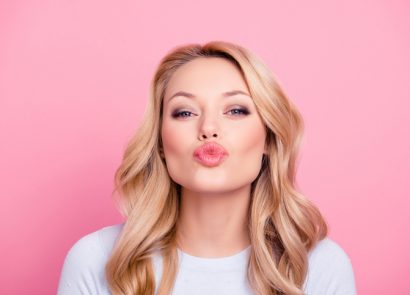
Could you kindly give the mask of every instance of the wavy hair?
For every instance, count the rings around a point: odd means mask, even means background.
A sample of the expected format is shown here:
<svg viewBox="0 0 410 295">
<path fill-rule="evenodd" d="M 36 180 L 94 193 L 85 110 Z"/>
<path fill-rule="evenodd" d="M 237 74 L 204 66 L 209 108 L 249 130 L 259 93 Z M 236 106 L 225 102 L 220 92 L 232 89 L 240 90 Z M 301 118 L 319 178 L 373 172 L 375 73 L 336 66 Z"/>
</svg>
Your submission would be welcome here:
<svg viewBox="0 0 410 295">
<path fill-rule="evenodd" d="M 115 174 L 115 187 L 114 192 L 118 192 L 118 208 L 126 221 L 104 269 L 109 287 L 113 295 L 150 295 L 155 293 L 156 288 L 152 258 L 159 250 L 163 258 L 163 273 L 156 295 L 170 295 L 175 282 L 178 265 L 178 257 L 176 239 L 176 229 L 180 206 L 180 197 L 181 187 L 171 179 L 159 151 L 162 146 L 161 136 L 162 110 L 164 93 L 171 76 L 178 68 L 192 60 L 201 57 L 218 57 L 228 59 L 240 70 L 267 131 L 267 153 L 263 158 L 259 175 L 251 184 L 251 202 L 249 207 L 248 228 L 252 246 L 247 272 L 247 278 L 255 293 L 262 295 L 281 294 L 298 295 L 303 294 L 303 284 L 307 274 L 308 264 L 308 252 L 322 239 L 327 235 L 328 227 L 325 220 L 316 206 L 298 191 L 295 178 L 298 153 L 304 126 L 301 115 L 285 94 L 271 72 L 257 56 L 245 48 L 229 42 L 213 41 L 203 45 L 193 44 L 178 46 L 172 50 L 160 61 L 150 85 L 150 96 L 140 125 L 126 147 L 122 161 Z"/>
</svg>

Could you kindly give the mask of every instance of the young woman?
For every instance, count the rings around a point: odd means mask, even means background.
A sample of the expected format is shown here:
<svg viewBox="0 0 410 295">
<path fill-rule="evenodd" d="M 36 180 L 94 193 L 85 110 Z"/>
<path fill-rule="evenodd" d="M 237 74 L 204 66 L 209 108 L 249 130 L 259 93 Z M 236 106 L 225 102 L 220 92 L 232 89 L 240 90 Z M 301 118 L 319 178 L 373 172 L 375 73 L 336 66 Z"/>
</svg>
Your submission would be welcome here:
<svg viewBox="0 0 410 295">
<path fill-rule="evenodd" d="M 356 294 L 354 274 L 349 257 L 339 245 L 327 236 L 327 225 L 317 208 L 296 189 L 295 179 L 298 150 L 303 131 L 303 119 L 262 61 L 248 50 L 235 44 L 217 41 L 201 45 L 194 44 L 177 47 L 162 59 L 152 80 L 151 95 L 142 123 L 126 149 L 122 163 L 116 173 L 116 189 L 119 193 L 122 214 L 127 218 L 125 223 L 105 227 L 82 238 L 70 249 L 65 260 L 57 294 L 159 294 L 213 294 L 291 294 L 334 294 Z"/>
</svg>

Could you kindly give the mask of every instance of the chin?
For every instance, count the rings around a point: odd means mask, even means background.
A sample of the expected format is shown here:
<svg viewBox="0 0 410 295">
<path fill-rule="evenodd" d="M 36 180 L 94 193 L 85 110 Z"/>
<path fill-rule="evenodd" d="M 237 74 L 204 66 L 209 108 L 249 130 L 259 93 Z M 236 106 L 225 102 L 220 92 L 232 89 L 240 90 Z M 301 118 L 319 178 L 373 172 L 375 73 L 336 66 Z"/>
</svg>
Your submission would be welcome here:
<svg viewBox="0 0 410 295">
<path fill-rule="evenodd" d="M 212 179 L 208 179 L 206 180 L 201 180 L 185 182 L 180 183 L 181 187 L 190 191 L 200 194 L 202 193 L 205 194 L 209 193 L 210 194 L 219 194 L 227 192 L 236 190 L 242 187 L 244 185 L 231 183 L 224 181 Z"/>
</svg>

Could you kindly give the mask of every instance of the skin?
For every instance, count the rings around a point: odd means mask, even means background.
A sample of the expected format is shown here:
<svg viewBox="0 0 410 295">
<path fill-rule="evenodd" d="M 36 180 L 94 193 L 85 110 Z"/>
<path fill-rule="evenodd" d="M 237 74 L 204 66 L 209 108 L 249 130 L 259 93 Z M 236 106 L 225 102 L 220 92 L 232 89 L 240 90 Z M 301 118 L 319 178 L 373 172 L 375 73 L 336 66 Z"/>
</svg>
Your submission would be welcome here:
<svg viewBox="0 0 410 295">
<path fill-rule="evenodd" d="M 200 57 L 181 66 L 172 76 L 168 84 L 164 97 L 161 133 L 163 144 L 163 154 L 170 177 L 181 186 L 181 209 L 178 221 L 177 232 L 178 248 L 193 256 L 214 258 L 234 255 L 251 244 L 247 226 L 247 213 L 250 202 L 251 183 L 255 180 L 261 168 L 262 155 L 266 153 L 265 146 L 266 134 L 264 126 L 251 97 L 246 83 L 238 69 L 228 60 L 216 57 Z M 207 167 L 193 160 L 194 149 L 208 141 L 214 141 L 223 146 L 230 153 L 223 163 L 215 167 Z M 223 97 L 222 93 L 239 90 L 245 93 Z M 173 95 L 181 91 L 192 94 L 196 97 L 189 98 L 183 95 Z M 239 110 L 248 110 L 248 115 Z M 181 111 L 178 118 L 174 114 Z"/>
</svg>

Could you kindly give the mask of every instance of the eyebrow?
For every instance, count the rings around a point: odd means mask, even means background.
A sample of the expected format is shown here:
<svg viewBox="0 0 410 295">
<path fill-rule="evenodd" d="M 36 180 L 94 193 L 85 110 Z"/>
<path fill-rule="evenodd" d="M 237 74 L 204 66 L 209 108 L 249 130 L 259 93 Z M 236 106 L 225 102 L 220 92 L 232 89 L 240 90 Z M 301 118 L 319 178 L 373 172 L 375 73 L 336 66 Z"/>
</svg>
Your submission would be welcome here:
<svg viewBox="0 0 410 295">
<path fill-rule="evenodd" d="M 240 94 L 250 97 L 251 96 L 247 93 L 243 91 L 239 90 L 231 90 L 233 91 L 229 91 L 222 93 L 223 97 L 229 97 Z M 168 102 L 173 98 L 177 96 L 181 96 L 189 98 L 193 98 L 197 97 L 193 94 L 183 91 L 178 91 L 168 99 Z"/>
</svg>

